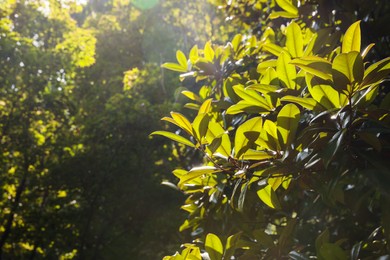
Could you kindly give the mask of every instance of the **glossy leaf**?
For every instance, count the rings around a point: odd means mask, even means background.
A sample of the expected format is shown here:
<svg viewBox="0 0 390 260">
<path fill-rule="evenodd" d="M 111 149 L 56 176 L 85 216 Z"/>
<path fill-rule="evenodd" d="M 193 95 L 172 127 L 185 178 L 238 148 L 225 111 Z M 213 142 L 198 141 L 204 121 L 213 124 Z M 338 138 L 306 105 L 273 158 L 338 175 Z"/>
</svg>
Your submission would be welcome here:
<svg viewBox="0 0 390 260">
<path fill-rule="evenodd" d="M 358 21 L 354 23 L 347 29 L 342 42 L 342 53 L 348 53 L 352 51 L 360 52 L 361 44 L 361 38 L 360 21 Z"/>
<path fill-rule="evenodd" d="M 242 154 L 241 158 L 244 160 L 259 160 L 259 161 L 273 158 L 273 155 L 268 152 L 255 150 L 251 149 L 249 149 L 244 153 Z"/>
<path fill-rule="evenodd" d="M 193 168 L 186 174 L 182 176 L 181 175 L 180 181 L 178 184 L 179 188 L 180 187 L 184 184 L 192 180 L 201 176 L 218 172 L 222 171 L 221 170 L 213 166 L 200 166 L 202 167 L 197 167 Z"/>
<path fill-rule="evenodd" d="M 276 56 L 278 56 L 284 51 L 286 51 L 283 48 L 275 44 L 271 43 L 266 43 L 262 45 L 262 48 L 266 51 L 267 51 Z"/>
<path fill-rule="evenodd" d="M 286 46 L 288 50 L 292 57 L 301 57 L 303 54 L 303 41 L 302 32 L 300 26 L 294 22 L 292 22 L 287 26 L 286 31 Z"/>
<path fill-rule="evenodd" d="M 227 238 L 227 241 L 225 246 L 224 259 L 231 259 L 232 255 L 233 256 L 236 249 L 241 236 L 241 233 L 237 233 L 237 234 L 232 235 Z"/>
<path fill-rule="evenodd" d="M 287 12 L 296 15 L 298 14 L 298 10 L 297 7 L 294 6 L 291 1 L 287 0 L 276 0 L 277 5 L 286 11 Z"/>
<path fill-rule="evenodd" d="M 235 153 L 235 157 L 239 159 L 242 157 L 243 152 L 244 152 L 250 147 L 246 146 L 249 145 L 255 141 L 259 136 L 262 128 L 262 118 L 260 117 L 255 117 L 253 118 L 248 120 L 239 126 L 236 131 L 235 138 L 234 147 Z"/>
<path fill-rule="evenodd" d="M 295 134 L 297 129 L 300 117 L 300 111 L 298 107 L 294 104 L 287 104 L 282 108 L 277 117 L 277 129 L 279 134 L 280 134 L 282 142 L 286 148 L 287 147 L 291 144 L 291 143 L 294 138 L 295 138 Z"/>
<path fill-rule="evenodd" d="M 192 126 L 189 120 L 183 115 L 179 113 L 175 112 L 171 112 L 171 115 L 172 117 L 179 127 L 186 131 L 188 134 L 193 135 Z"/>
<path fill-rule="evenodd" d="M 169 132 L 165 131 L 156 131 L 150 134 L 153 135 L 160 135 L 168 138 L 172 140 L 188 146 L 191 147 L 195 148 L 195 146 L 192 142 L 185 138 L 181 136 L 174 133 Z"/>
<path fill-rule="evenodd" d="M 365 70 L 364 77 L 362 84 L 362 86 L 366 86 L 378 83 L 379 82 L 385 78 L 386 76 L 390 74 L 390 57 L 383 59 L 371 65 Z"/>
<path fill-rule="evenodd" d="M 313 56 L 309 57 L 305 57 L 298 59 L 294 59 L 289 63 L 297 66 L 305 71 L 310 73 L 322 79 L 327 80 L 332 80 L 332 70 L 331 63 L 324 59 L 319 57 Z"/>
<path fill-rule="evenodd" d="M 280 204 L 277 198 L 275 191 L 273 190 L 271 185 L 268 185 L 263 188 L 257 191 L 257 194 L 262 201 L 268 206 L 274 209 L 280 209 Z"/>
<path fill-rule="evenodd" d="M 187 71 L 187 59 L 185 55 L 182 51 L 178 50 L 176 53 L 176 56 L 177 60 L 181 67 L 186 68 Z"/>
<path fill-rule="evenodd" d="M 207 113 L 211 111 L 211 109 L 212 99 L 208 99 L 204 101 L 199 109 L 198 114 Z"/>
<path fill-rule="evenodd" d="M 162 67 L 173 71 L 182 72 L 187 72 L 187 67 L 184 67 L 179 64 L 173 63 L 165 63 L 160 66 Z"/>
<path fill-rule="evenodd" d="M 281 101 L 286 101 L 295 103 L 309 110 L 313 110 L 317 104 L 317 102 L 312 98 L 305 98 L 293 96 L 287 95 L 288 96 L 283 96 L 281 99 Z"/>
<path fill-rule="evenodd" d="M 355 87 L 355 84 L 359 84 L 362 80 L 364 75 L 364 69 L 362 57 L 361 57 L 359 52 L 353 51 L 353 52 L 338 54 L 340 55 L 336 56 L 332 64 L 332 72 L 334 84 L 335 88 L 339 91 L 343 91 L 345 93 L 352 93 Z"/>
<path fill-rule="evenodd" d="M 290 64 L 291 59 L 287 53 L 283 52 L 282 52 L 279 57 L 277 61 L 277 65 L 276 69 L 277 75 L 278 73 L 279 80 L 283 82 L 287 88 L 294 89 L 295 89 L 296 69 L 294 65 Z"/>
<path fill-rule="evenodd" d="M 209 254 L 210 260 L 222 260 L 223 252 L 223 246 L 221 241 L 217 235 L 210 233 L 208 234 L 207 234 L 205 242 L 205 248 L 208 254 Z"/>
<path fill-rule="evenodd" d="M 200 102 L 201 100 L 199 96 L 194 93 L 190 91 L 184 90 L 186 91 L 182 91 L 181 93 L 188 98 L 192 100 Z"/>
<path fill-rule="evenodd" d="M 289 12 L 281 11 L 277 11 L 273 12 L 269 15 L 269 19 L 275 19 L 280 17 L 294 19 L 294 18 L 298 18 L 299 16 L 298 14 L 294 14 Z"/>
<path fill-rule="evenodd" d="M 195 118 L 192 124 L 193 129 L 198 140 L 203 144 L 203 142 L 202 142 L 205 138 L 207 132 L 209 121 L 210 119 L 208 115 L 204 113 L 200 114 L 198 114 Z"/>
</svg>

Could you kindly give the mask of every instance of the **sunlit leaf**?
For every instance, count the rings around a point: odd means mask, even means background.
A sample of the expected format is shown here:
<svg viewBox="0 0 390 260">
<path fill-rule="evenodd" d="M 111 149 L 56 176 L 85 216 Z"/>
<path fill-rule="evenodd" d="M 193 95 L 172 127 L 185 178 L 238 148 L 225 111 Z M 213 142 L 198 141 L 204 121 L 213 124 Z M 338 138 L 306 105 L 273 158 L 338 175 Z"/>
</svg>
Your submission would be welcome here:
<svg viewBox="0 0 390 260">
<path fill-rule="evenodd" d="M 194 45 L 191 49 L 189 54 L 189 58 L 192 64 L 196 64 L 194 63 L 198 60 L 199 56 L 198 46 L 196 45 Z"/>
<path fill-rule="evenodd" d="M 210 233 L 208 234 L 207 234 L 205 242 L 205 248 L 208 254 L 209 254 L 210 260 L 221 260 L 223 255 L 223 246 L 221 241 L 217 235 Z"/>
<path fill-rule="evenodd" d="M 212 100 L 211 98 L 209 99 L 208 99 L 204 101 L 199 109 L 198 114 L 205 113 L 206 113 L 210 112 L 211 108 Z"/>
<path fill-rule="evenodd" d="M 277 63 L 277 60 L 275 59 L 270 59 L 272 60 L 267 60 L 259 63 L 257 67 L 257 72 L 261 73 L 262 72 L 263 72 L 269 68 L 270 67 L 276 67 Z"/>
<path fill-rule="evenodd" d="M 196 148 L 195 147 L 195 146 L 192 142 L 185 138 L 181 136 L 174 133 L 169 132 L 165 131 L 156 131 L 150 134 L 153 135 L 160 135 L 168 138 L 172 140 L 183 144 L 188 146 Z"/>
<path fill-rule="evenodd" d="M 360 21 L 358 21 L 354 23 L 347 29 L 342 42 L 342 53 L 347 53 L 353 51 L 360 52 L 361 44 L 361 38 Z"/>
<path fill-rule="evenodd" d="M 176 52 L 176 56 L 177 60 L 181 67 L 188 69 L 187 68 L 187 59 L 185 55 L 182 51 L 179 50 Z"/>
<path fill-rule="evenodd" d="M 241 156 L 243 160 L 264 160 L 268 159 L 273 158 L 273 155 L 268 152 L 255 150 L 251 149 L 248 149 L 244 154 L 243 152 L 242 156 Z"/>
<path fill-rule="evenodd" d="M 361 55 L 363 59 L 364 59 L 369 52 L 375 45 L 376 44 L 372 43 L 370 44 L 362 51 Z"/>
<path fill-rule="evenodd" d="M 182 187 L 182 185 L 194 179 L 204 175 L 220 172 L 221 170 L 213 166 L 202 166 L 200 167 L 195 167 L 191 169 L 188 173 L 180 177 L 180 181 L 178 184 L 179 187 Z"/>
<path fill-rule="evenodd" d="M 244 112 L 250 113 L 252 114 L 261 113 L 265 114 L 270 112 L 271 110 L 268 104 L 263 105 L 265 104 L 255 103 L 257 104 L 252 103 L 252 101 L 247 101 L 243 100 L 245 101 L 241 101 L 236 104 L 231 106 L 226 110 L 226 114 L 230 114 L 232 115 Z"/>
<path fill-rule="evenodd" d="M 303 54 L 303 41 L 302 32 L 300 27 L 297 23 L 293 22 L 292 22 L 287 26 L 286 31 L 286 46 L 288 50 L 292 57 L 301 57 Z"/>
<path fill-rule="evenodd" d="M 187 67 L 183 68 L 180 64 L 172 63 L 165 63 L 160 66 L 162 67 L 173 71 L 182 72 L 187 72 Z"/>
<path fill-rule="evenodd" d="M 255 90 L 264 94 L 271 92 L 274 92 L 278 90 L 279 88 L 278 86 L 262 84 L 254 84 L 247 87 L 245 88 L 251 90 Z"/>
<path fill-rule="evenodd" d="M 280 7 L 286 11 L 286 12 L 297 15 L 298 14 L 298 10 L 296 6 L 293 5 L 291 1 L 287 0 L 276 0 L 276 2 L 278 5 Z"/>
<path fill-rule="evenodd" d="M 302 106 L 303 107 L 310 110 L 313 110 L 317 104 L 317 102 L 312 98 L 305 98 L 288 95 L 281 97 L 281 101 L 286 101 L 295 103 Z"/>
<path fill-rule="evenodd" d="M 324 59 L 319 57 L 313 56 L 309 56 L 311 57 L 305 57 L 298 59 L 294 59 L 289 63 L 297 66 L 305 71 L 310 73 L 325 80 L 331 80 L 332 78 L 332 70 L 331 63 Z"/>
<path fill-rule="evenodd" d="M 266 43 L 262 45 L 263 50 L 267 51 L 276 56 L 278 56 L 284 51 L 286 51 L 283 48 L 275 44 L 268 42 L 270 43 Z"/>
<path fill-rule="evenodd" d="M 193 135 L 192 125 L 191 124 L 189 120 L 183 115 L 179 113 L 175 112 L 171 112 L 171 115 L 174 120 L 177 124 L 177 125 L 187 132 L 188 134 Z"/>
<path fill-rule="evenodd" d="M 292 13 L 283 11 L 275 11 L 273 12 L 269 15 L 269 19 L 276 19 L 280 17 L 292 19 L 297 18 L 300 16 L 297 14 Z"/>
<path fill-rule="evenodd" d="M 263 188 L 257 191 L 257 194 L 262 201 L 268 206 L 274 209 L 281 209 L 280 204 L 276 195 L 275 191 L 273 190 L 271 185 L 268 185 Z"/>
<path fill-rule="evenodd" d="M 383 59 L 371 65 L 366 69 L 364 73 L 364 77 L 363 81 L 361 85 L 364 86 L 375 84 L 382 80 L 388 75 L 390 74 L 390 57 Z"/>
<path fill-rule="evenodd" d="M 197 95 L 194 93 L 190 91 L 184 90 L 186 91 L 182 91 L 181 93 L 188 98 L 195 101 L 201 102 L 201 98 Z"/>
<path fill-rule="evenodd" d="M 356 84 L 360 83 L 362 81 L 364 74 L 364 67 L 362 58 L 359 52 L 354 51 L 347 53 L 343 53 L 336 56 L 332 64 L 332 72 L 334 84 L 335 88 L 340 92 L 342 91 L 345 93 L 352 93 Z"/>
<path fill-rule="evenodd" d="M 278 75 L 279 80 L 283 82 L 285 86 L 291 89 L 295 89 L 296 85 L 295 83 L 296 75 L 296 69 L 294 65 L 290 64 L 291 59 L 287 53 L 283 52 L 282 52 L 279 57 L 277 61 L 277 64 L 276 71 Z"/>
<path fill-rule="evenodd" d="M 203 144 L 203 139 L 204 141 L 207 132 L 209 121 L 210 120 L 208 115 L 204 113 L 201 113 L 196 116 L 192 124 L 193 129 L 198 140 Z"/>
<path fill-rule="evenodd" d="M 246 145 L 249 145 L 255 141 L 259 136 L 262 128 L 262 117 L 255 117 L 246 121 L 237 128 L 235 136 L 234 147 L 235 153 L 235 157 L 240 159 L 242 157 L 242 153 L 246 151 L 249 147 Z M 250 136 L 248 132 L 252 133 L 251 134 Z"/>
<path fill-rule="evenodd" d="M 215 53 L 213 49 L 210 41 L 209 41 L 205 44 L 204 49 L 204 56 L 206 60 L 212 62 L 214 58 L 215 54 Z"/>
<path fill-rule="evenodd" d="M 288 147 L 291 143 L 294 138 L 295 138 L 295 134 L 297 129 L 300 117 L 300 111 L 298 107 L 294 104 L 286 104 L 280 111 L 277 117 L 277 129 L 282 139 L 282 141 L 285 147 Z"/>
</svg>

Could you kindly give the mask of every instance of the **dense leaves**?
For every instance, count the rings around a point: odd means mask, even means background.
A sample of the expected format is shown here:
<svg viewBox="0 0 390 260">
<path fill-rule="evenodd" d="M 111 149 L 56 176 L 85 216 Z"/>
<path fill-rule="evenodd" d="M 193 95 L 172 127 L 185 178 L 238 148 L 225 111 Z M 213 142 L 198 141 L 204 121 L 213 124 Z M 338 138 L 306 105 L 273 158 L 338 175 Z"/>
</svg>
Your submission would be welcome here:
<svg viewBox="0 0 390 260">
<path fill-rule="evenodd" d="M 389 230 L 386 224 L 389 205 L 388 183 L 390 170 L 386 162 L 389 158 L 389 122 L 388 95 L 383 85 L 389 74 L 387 57 L 379 61 L 366 59 L 372 44 L 363 50 L 361 21 L 354 22 L 340 34 L 330 34 L 329 28 L 346 21 L 336 21 L 331 25 L 321 22 L 321 18 L 309 15 L 303 10 L 312 2 L 306 1 L 270 1 L 267 19 L 276 23 L 260 23 L 260 34 L 237 34 L 228 42 L 222 45 L 207 42 L 203 48 L 193 47 L 186 62 L 185 55 L 178 51 L 177 63 L 166 63 L 163 67 L 174 70 L 180 66 L 184 82 L 197 82 L 182 93 L 196 104 L 186 104 L 198 114 L 177 118 L 167 119 L 177 131 L 173 134 L 168 132 L 153 132 L 179 142 L 186 151 L 196 150 L 203 157 L 202 166 L 187 165 L 173 172 L 180 180 L 177 186 L 188 196 L 182 208 L 189 213 L 180 230 L 192 230 L 193 244 L 184 244 L 186 249 L 164 259 L 201 259 L 201 253 L 212 259 L 224 259 L 224 239 L 235 235 L 237 242 L 227 256 L 243 259 L 307 259 L 315 257 L 319 259 L 358 259 L 366 257 L 389 257 Z M 256 13 L 261 17 L 266 1 L 231 1 L 227 4 L 216 2 L 230 11 L 253 6 L 245 15 Z M 237 18 L 254 29 L 260 20 Z M 315 13 L 322 8 L 320 3 Z"/>
</svg>

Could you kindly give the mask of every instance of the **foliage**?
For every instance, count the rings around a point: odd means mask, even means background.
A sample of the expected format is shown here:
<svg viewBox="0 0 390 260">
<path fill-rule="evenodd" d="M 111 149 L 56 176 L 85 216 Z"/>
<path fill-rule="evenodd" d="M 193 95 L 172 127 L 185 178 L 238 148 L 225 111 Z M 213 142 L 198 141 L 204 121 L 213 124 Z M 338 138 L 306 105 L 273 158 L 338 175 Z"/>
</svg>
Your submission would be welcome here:
<svg viewBox="0 0 390 260">
<path fill-rule="evenodd" d="M 177 187 L 188 196 L 182 208 L 189 214 L 179 230 L 190 230 L 194 239 L 192 243 L 184 244 L 182 252 L 164 259 L 229 259 L 233 256 L 242 259 L 308 259 L 314 257 L 321 259 L 355 259 L 386 256 L 390 253 L 389 206 L 389 167 L 386 161 L 389 157 L 389 97 L 382 84 L 390 72 L 390 57 L 378 61 L 366 59 L 373 45 L 362 46 L 360 21 L 355 22 L 341 35 L 328 28 L 322 29 L 316 19 L 300 11 L 312 1 L 290 1 L 278 0 L 267 6 L 270 21 L 260 34 L 236 34 L 230 42 L 223 45 L 207 42 L 202 49 L 195 45 L 186 56 L 182 51 L 177 51 L 177 63 L 165 63 L 162 67 L 182 73 L 181 78 L 188 88 L 181 93 L 191 101 L 184 106 L 194 111 L 188 115 L 176 112 L 162 119 L 171 125 L 152 134 L 166 137 L 176 142 L 183 152 L 196 151 L 203 160 L 200 166 L 194 159 L 185 166 L 172 171 L 179 180 Z M 263 1 L 230 1 L 239 6 L 256 5 L 258 11 L 263 7 Z"/>
</svg>

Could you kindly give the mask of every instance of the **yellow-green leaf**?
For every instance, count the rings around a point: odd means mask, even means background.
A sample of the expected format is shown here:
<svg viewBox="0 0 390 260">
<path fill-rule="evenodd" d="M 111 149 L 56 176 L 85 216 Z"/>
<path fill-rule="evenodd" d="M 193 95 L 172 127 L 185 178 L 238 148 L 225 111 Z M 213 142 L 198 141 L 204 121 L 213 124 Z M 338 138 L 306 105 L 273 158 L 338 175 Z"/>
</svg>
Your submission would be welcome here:
<svg viewBox="0 0 390 260">
<path fill-rule="evenodd" d="M 289 64 L 291 60 L 291 59 L 287 53 L 283 52 L 282 52 L 279 57 L 277 61 L 277 64 L 276 71 L 278 75 L 280 81 L 282 81 L 285 85 L 287 87 L 291 89 L 295 89 L 296 70 L 294 65 Z"/>
<path fill-rule="evenodd" d="M 232 259 L 230 258 L 234 255 L 235 249 L 236 249 L 241 236 L 241 232 L 236 234 L 235 234 L 228 237 L 226 244 L 226 246 L 224 254 L 224 259 Z"/>
<path fill-rule="evenodd" d="M 256 106 L 258 106 L 266 108 L 271 109 L 268 104 L 264 97 L 263 97 L 255 91 L 250 89 L 245 89 L 243 85 L 237 85 L 233 87 L 233 88 L 236 94 L 244 100 Z"/>
<path fill-rule="evenodd" d="M 194 179 L 204 175 L 220 172 L 221 170 L 213 166 L 202 166 L 200 167 L 195 167 L 191 169 L 188 173 L 182 176 L 181 175 L 180 181 L 178 184 L 179 188 L 180 187 L 184 186 L 182 185 Z"/>
<path fill-rule="evenodd" d="M 355 85 L 361 82 L 363 78 L 364 74 L 364 67 L 362 58 L 359 52 L 355 51 L 352 51 L 348 53 L 342 53 L 336 56 L 332 64 L 332 73 L 333 77 L 334 85 L 339 92 L 350 93 L 354 90 Z"/>
<path fill-rule="evenodd" d="M 215 54 L 214 50 L 213 49 L 210 41 L 206 43 L 204 49 L 204 56 L 206 60 L 212 62 L 214 58 Z"/>
<path fill-rule="evenodd" d="M 173 71 L 182 72 L 187 72 L 187 67 L 183 67 L 179 64 L 173 63 L 165 63 L 160 66 L 162 67 Z"/>
<path fill-rule="evenodd" d="M 183 144 L 191 147 L 195 148 L 195 146 L 192 142 L 185 138 L 181 136 L 174 133 L 169 132 L 165 131 L 156 131 L 150 134 L 153 135 L 160 135 L 168 138 L 172 140 Z"/>
<path fill-rule="evenodd" d="M 361 38 L 360 21 L 358 21 L 354 23 L 347 29 L 342 42 L 342 53 L 347 53 L 353 51 L 355 51 L 360 52 L 361 46 Z"/>
<path fill-rule="evenodd" d="M 263 188 L 257 191 L 257 194 L 262 201 L 268 206 L 274 209 L 281 209 L 279 201 L 274 190 L 273 190 L 271 185 L 268 185 Z"/>
<path fill-rule="evenodd" d="M 297 18 L 300 16 L 297 14 L 292 13 L 283 11 L 274 11 L 276 12 L 272 12 L 269 16 L 269 19 L 275 19 L 280 17 L 292 19 Z"/>
<path fill-rule="evenodd" d="M 290 145 L 292 141 L 295 137 L 295 135 L 298 125 L 300 117 L 300 111 L 298 107 L 294 104 L 286 104 L 280 111 L 277 117 L 277 129 L 282 138 L 282 142 L 285 146 L 286 147 Z"/>
<path fill-rule="evenodd" d="M 292 102 L 298 104 L 307 109 L 312 110 L 313 110 L 317 103 L 313 98 L 307 98 L 299 97 L 288 95 L 287 96 L 283 96 L 281 99 L 281 101 L 285 101 Z"/>
<path fill-rule="evenodd" d="M 286 31 L 286 46 L 288 50 L 292 57 L 301 57 L 303 54 L 303 41 L 302 32 L 300 26 L 294 22 L 292 22 L 287 26 Z"/>
<path fill-rule="evenodd" d="M 211 109 L 212 99 L 210 99 L 212 98 L 208 99 L 204 101 L 199 109 L 198 114 L 207 113 L 211 111 Z"/>
<path fill-rule="evenodd" d="M 298 14 L 298 10 L 296 6 L 293 5 L 291 1 L 287 0 L 276 0 L 277 3 L 279 7 L 280 7 L 286 11 L 292 14 Z"/>
<path fill-rule="evenodd" d="M 331 63 L 324 59 L 319 57 L 313 56 L 303 57 L 299 59 L 294 59 L 289 63 L 297 66 L 305 71 L 310 73 L 325 80 L 332 80 L 332 72 Z"/>
<path fill-rule="evenodd" d="M 255 140 L 259 137 L 261 129 L 262 129 L 262 117 L 255 117 L 248 120 L 239 126 L 236 131 L 234 144 L 235 144 L 234 148 L 235 152 L 235 158 L 241 159 L 243 152 L 245 152 L 249 147 L 247 146 L 253 144 Z"/>
<path fill-rule="evenodd" d="M 266 71 L 269 67 L 276 67 L 277 63 L 277 60 L 275 59 L 270 59 L 272 60 L 267 60 L 259 63 L 257 67 L 257 72 L 261 73 L 262 72 Z"/>
<path fill-rule="evenodd" d="M 198 50 L 198 46 L 196 45 L 194 45 L 190 51 L 189 56 L 189 58 L 192 64 L 195 64 L 199 57 Z"/>
<path fill-rule="evenodd" d="M 183 115 L 179 113 L 175 112 L 171 112 L 171 115 L 172 117 L 175 121 L 179 127 L 180 127 L 188 133 L 188 134 L 193 135 L 194 135 L 193 133 L 192 126 L 189 120 Z"/>
<path fill-rule="evenodd" d="M 185 55 L 182 51 L 178 50 L 176 53 L 176 56 L 178 63 L 182 66 L 180 67 L 187 68 L 187 59 Z"/>
<path fill-rule="evenodd" d="M 243 160 L 264 160 L 268 159 L 273 158 L 273 155 L 268 152 L 255 150 L 251 149 L 249 149 L 241 156 Z"/>
<path fill-rule="evenodd" d="M 195 101 L 201 102 L 201 98 L 197 95 L 194 93 L 190 91 L 184 90 L 186 91 L 182 91 L 181 93 L 188 98 Z"/>
<path fill-rule="evenodd" d="M 223 246 L 221 241 L 217 235 L 210 233 L 208 234 L 207 234 L 205 242 L 205 248 L 208 254 L 209 254 L 210 260 L 221 260 L 223 255 Z"/>
<path fill-rule="evenodd" d="M 281 52 L 286 51 L 283 48 L 277 45 L 270 42 L 263 44 L 262 47 L 265 51 L 267 51 L 276 56 L 279 56 Z"/>
<path fill-rule="evenodd" d="M 196 116 L 192 124 L 192 126 L 198 140 L 203 144 L 203 139 L 204 141 L 207 132 L 209 121 L 209 117 L 207 114 L 203 113 L 201 113 Z"/>
</svg>

